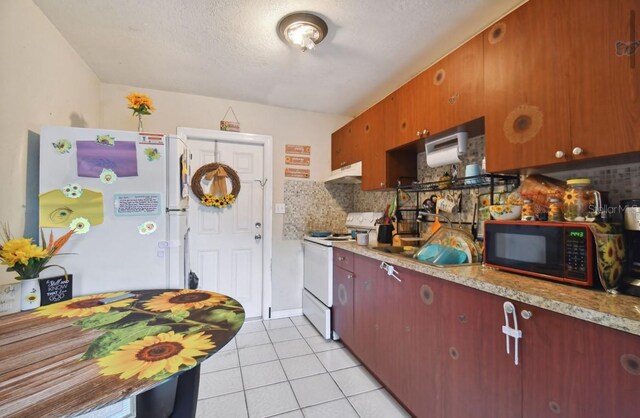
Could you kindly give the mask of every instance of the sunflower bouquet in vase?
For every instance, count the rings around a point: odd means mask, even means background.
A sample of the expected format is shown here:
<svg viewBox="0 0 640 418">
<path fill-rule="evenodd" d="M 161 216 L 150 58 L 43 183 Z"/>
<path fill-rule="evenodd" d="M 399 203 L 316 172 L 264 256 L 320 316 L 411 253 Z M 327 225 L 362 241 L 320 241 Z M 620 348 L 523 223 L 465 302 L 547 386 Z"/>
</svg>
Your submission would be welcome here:
<svg viewBox="0 0 640 418">
<path fill-rule="evenodd" d="M 156 110 L 154 106 L 150 97 L 138 92 L 133 92 L 126 96 L 128 103 L 128 108 L 132 110 L 134 116 L 137 115 L 138 119 L 138 132 L 143 132 L 142 115 L 149 115 Z"/>
<path fill-rule="evenodd" d="M 40 306 L 40 289 L 38 279 L 41 272 L 46 269 L 56 267 L 62 269 L 66 278 L 67 274 L 65 269 L 59 265 L 49 263 L 54 256 L 58 255 L 60 250 L 75 232 L 75 230 L 71 230 L 55 240 L 51 231 L 48 243 L 42 233 L 42 247 L 37 245 L 29 238 L 14 238 L 7 227 L 3 225 L 1 237 L 3 241 L 0 247 L 0 264 L 7 265 L 7 272 L 15 272 L 19 275 L 15 279 L 21 281 L 21 310 L 33 309 Z"/>
</svg>

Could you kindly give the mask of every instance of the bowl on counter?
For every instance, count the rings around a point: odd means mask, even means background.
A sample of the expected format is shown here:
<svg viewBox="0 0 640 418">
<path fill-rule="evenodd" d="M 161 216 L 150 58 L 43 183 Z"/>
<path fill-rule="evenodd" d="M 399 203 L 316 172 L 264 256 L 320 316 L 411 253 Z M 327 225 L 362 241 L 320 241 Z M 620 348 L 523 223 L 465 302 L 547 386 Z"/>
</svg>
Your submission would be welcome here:
<svg viewBox="0 0 640 418">
<path fill-rule="evenodd" d="M 493 205 L 489 206 L 491 217 L 495 220 L 520 220 L 522 211 L 522 206 L 518 205 L 500 204 L 502 205 Z"/>
</svg>

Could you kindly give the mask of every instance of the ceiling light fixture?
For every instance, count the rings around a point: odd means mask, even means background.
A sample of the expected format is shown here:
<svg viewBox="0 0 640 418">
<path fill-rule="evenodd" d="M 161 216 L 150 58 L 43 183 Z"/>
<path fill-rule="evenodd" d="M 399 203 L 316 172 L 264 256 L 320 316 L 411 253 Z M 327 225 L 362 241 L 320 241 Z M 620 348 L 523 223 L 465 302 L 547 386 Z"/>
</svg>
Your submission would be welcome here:
<svg viewBox="0 0 640 418">
<path fill-rule="evenodd" d="M 286 16 L 278 23 L 277 30 L 279 37 L 284 41 L 300 48 L 303 52 L 312 49 L 323 40 L 327 33 L 328 29 L 327 25 L 324 20 L 314 14 L 301 12 L 296 12 Z"/>
</svg>

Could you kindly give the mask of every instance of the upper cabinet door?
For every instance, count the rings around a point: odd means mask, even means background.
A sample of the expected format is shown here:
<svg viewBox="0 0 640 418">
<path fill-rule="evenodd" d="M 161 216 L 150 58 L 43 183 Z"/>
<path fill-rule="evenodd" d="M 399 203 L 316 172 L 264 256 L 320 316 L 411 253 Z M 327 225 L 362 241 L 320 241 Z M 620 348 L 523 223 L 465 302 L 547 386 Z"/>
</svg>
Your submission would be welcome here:
<svg viewBox="0 0 640 418">
<path fill-rule="evenodd" d="M 358 117 L 362 120 L 362 141 L 361 145 L 362 153 L 362 190 L 374 190 L 387 187 L 386 178 L 387 171 L 386 168 L 385 135 L 385 112 L 389 98 L 386 98 L 369 109 Z"/>
<path fill-rule="evenodd" d="M 360 139 L 358 126 L 361 122 L 357 119 L 356 118 L 332 134 L 331 143 L 331 169 L 335 170 L 363 159 L 360 154 Z"/>
<path fill-rule="evenodd" d="M 587 8 L 584 1 L 572 0 L 569 4 L 569 11 L 566 15 L 571 29 L 572 37 L 569 42 L 562 42 L 562 48 L 571 50 L 571 62 L 568 68 L 572 78 L 571 91 L 572 97 L 570 111 L 571 115 L 572 157 L 576 159 L 640 151 L 640 0 L 590 0 Z M 576 147 L 580 148 L 574 155 L 573 151 Z"/>
<path fill-rule="evenodd" d="M 444 58 L 429 69 L 429 78 L 427 82 L 431 91 L 431 100 L 430 113 L 433 117 L 430 126 L 433 134 L 449 128 L 457 126 L 480 117 L 484 114 L 484 104 L 483 81 L 484 77 L 483 56 L 483 35 L 479 34 Z"/>
<path fill-rule="evenodd" d="M 571 50 L 565 44 L 570 37 L 565 13 L 567 8 L 565 0 L 534 0 L 525 4 L 489 28 L 484 33 L 484 72 L 486 156 L 488 171 L 497 172 L 515 170 L 525 167 L 540 166 L 564 161 L 562 155 L 570 155 L 570 93 L 568 87 L 568 71 L 574 63 L 569 60 Z"/>
<path fill-rule="evenodd" d="M 428 69 L 402 86 L 388 97 L 387 110 L 387 115 L 389 122 L 387 129 L 386 149 L 392 149 L 404 145 L 429 134 L 430 129 L 429 124 L 432 119 L 430 105 L 430 91 L 426 84 Z"/>
</svg>

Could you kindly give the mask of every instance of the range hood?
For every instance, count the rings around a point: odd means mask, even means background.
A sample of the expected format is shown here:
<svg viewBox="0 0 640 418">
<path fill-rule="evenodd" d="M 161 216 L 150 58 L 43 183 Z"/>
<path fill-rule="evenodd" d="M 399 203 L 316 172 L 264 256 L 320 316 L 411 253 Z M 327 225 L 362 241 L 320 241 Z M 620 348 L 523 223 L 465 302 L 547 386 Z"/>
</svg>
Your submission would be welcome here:
<svg viewBox="0 0 640 418">
<path fill-rule="evenodd" d="M 332 171 L 331 175 L 324 180 L 325 183 L 333 183 L 354 184 L 361 183 L 362 171 L 362 162 L 357 162 Z"/>
</svg>

